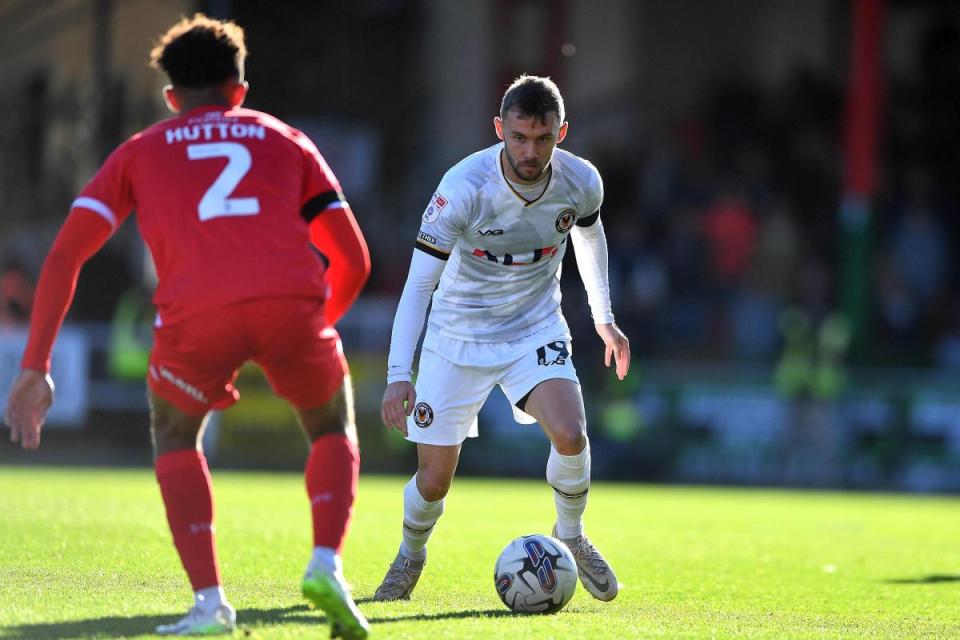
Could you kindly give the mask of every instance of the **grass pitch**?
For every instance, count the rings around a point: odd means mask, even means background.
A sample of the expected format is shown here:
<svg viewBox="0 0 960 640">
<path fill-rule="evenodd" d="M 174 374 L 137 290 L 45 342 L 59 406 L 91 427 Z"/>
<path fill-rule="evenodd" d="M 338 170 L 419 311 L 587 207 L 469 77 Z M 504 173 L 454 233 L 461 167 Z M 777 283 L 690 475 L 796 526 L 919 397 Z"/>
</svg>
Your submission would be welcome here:
<svg viewBox="0 0 960 640">
<path fill-rule="evenodd" d="M 587 513 L 588 533 L 615 567 L 623 587 L 613 603 L 598 603 L 580 587 L 565 610 L 550 616 L 520 616 L 506 611 L 494 592 L 492 568 L 501 547 L 518 534 L 549 531 L 553 520 L 552 494 L 544 482 L 457 479 L 430 544 L 429 563 L 411 602 L 376 603 L 369 600 L 399 544 L 402 488 L 406 477 L 364 477 L 345 555 L 347 573 L 361 607 L 373 625 L 373 638 L 802 638 L 837 637 L 960 638 L 960 502 L 956 498 L 594 484 Z M 157 487 L 150 470 L 101 470 L 10 467 L 0 469 L 0 639 L 151 637 L 153 627 L 181 616 L 191 604 L 190 591 L 168 534 Z M 297 591 L 310 546 L 308 507 L 300 475 L 214 471 L 219 548 L 227 592 L 238 613 L 241 638 L 326 638 L 322 615 L 306 608 Z"/>
</svg>

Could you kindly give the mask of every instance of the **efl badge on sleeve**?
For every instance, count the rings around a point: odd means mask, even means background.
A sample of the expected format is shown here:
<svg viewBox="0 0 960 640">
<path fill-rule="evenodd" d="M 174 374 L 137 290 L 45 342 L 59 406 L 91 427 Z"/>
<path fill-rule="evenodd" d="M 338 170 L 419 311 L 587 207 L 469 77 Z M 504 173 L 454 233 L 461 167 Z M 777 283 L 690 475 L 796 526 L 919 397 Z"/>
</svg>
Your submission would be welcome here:
<svg viewBox="0 0 960 640">
<path fill-rule="evenodd" d="M 424 213 L 422 219 L 423 223 L 431 223 L 436 221 L 439 217 L 444 207 L 448 204 L 448 200 L 438 192 L 436 192 Z"/>
</svg>

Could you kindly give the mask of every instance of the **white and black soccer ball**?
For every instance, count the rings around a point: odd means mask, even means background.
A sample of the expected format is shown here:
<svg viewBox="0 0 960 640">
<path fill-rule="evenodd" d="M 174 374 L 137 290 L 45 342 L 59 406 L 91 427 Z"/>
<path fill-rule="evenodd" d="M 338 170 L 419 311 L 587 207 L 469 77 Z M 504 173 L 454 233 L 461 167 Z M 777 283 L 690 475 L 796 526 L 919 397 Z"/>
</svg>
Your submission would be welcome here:
<svg viewBox="0 0 960 640">
<path fill-rule="evenodd" d="M 534 534 L 518 537 L 507 545 L 496 562 L 494 576 L 497 593 L 506 606 L 516 612 L 533 613 L 552 613 L 560 610 L 572 597 L 576 588 L 578 576 L 575 560 L 570 550 L 560 540 L 546 535 Z"/>
</svg>

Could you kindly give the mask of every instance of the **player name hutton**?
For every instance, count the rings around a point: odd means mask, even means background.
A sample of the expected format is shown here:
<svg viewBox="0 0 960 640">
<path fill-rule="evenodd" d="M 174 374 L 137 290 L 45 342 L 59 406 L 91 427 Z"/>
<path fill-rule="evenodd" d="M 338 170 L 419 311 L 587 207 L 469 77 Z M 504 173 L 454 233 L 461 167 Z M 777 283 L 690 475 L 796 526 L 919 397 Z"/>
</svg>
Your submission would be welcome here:
<svg viewBox="0 0 960 640">
<path fill-rule="evenodd" d="M 188 141 L 207 140 L 246 139 L 250 138 L 265 139 L 265 127 L 262 125 L 242 123 L 218 122 L 207 123 L 177 127 L 165 131 L 166 140 L 167 144 Z"/>
</svg>

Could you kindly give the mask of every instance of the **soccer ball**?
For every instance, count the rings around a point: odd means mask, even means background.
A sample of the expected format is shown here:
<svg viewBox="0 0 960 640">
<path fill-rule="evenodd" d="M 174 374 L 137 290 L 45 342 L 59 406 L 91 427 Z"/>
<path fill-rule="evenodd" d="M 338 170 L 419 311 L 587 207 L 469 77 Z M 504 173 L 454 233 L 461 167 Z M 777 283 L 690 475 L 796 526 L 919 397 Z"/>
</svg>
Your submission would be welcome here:
<svg viewBox="0 0 960 640">
<path fill-rule="evenodd" d="M 506 606 L 516 612 L 533 613 L 552 613 L 558 611 L 570 600 L 576 588 L 578 576 L 575 560 L 570 550 L 560 540 L 546 535 L 534 534 L 518 537 L 507 545 L 496 562 L 494 576 L 497 593 Z"/>
</svg>

